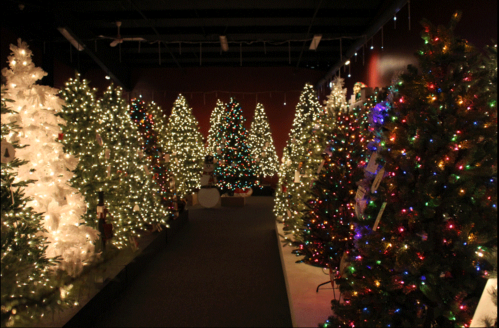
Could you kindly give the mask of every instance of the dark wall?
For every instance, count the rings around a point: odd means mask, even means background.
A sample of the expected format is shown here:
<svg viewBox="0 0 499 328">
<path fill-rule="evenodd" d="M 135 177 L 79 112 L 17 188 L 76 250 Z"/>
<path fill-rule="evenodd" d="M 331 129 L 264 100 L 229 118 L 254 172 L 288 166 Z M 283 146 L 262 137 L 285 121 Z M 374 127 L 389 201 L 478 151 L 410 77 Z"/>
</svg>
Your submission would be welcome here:
<svg viewBox="0 0 499 328">
<path fill-rule="evenodd" d="M 462 13 L 462 17 L 455 30 L 456 35 L 467 40 L 481 50 L 487 45 L 494 45 L 497 40 L 497 0 L 412 0 L 410 6 L 410 31 L 409 27 L 409 5 L 405 5 L 398 13 L 396 24 L 391 20 L 383 26 L 383 31 L 379 30 L 372 39 L 368 39 L 364 49 L 360 49 L 356 58 L 351 58 L 351 67 L 342 69 L 340 74 L 345 80 L 345 85 L 348 89 L 348 97 L 349 99 L 355 82 L 362 82 L 371 87 L 388 87 L 395 73 L 406 69 L 408 64 L 417 64 L 417 60 L 414 54 L 419 50 L 423 43 L 421 37 L 422 27 L 420 23 L 424 17 L 435 25 L 442 25 L 447 26 L 452 15 L 459 9 Z M 329 93 L 329 89 L 323 90 L 319 93 L 323 96 Z M 349 68 L 352 75 L 348 78 Z M 383 42 L 383 49 L 380 48 Z M 373 45 L 374 49 L 369 48 Z"/>
</svg>

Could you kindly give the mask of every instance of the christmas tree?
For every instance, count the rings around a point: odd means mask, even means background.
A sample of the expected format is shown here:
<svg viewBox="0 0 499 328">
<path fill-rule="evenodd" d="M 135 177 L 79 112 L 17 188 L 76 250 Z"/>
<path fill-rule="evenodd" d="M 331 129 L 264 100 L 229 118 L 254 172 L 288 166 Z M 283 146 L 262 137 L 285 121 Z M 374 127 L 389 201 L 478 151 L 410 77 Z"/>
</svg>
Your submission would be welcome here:
<svg viewBox="0 0 499 328">
<path fill-rule="evenodd" d="M 255 185 L 256 178 L 254 170 L 254 163 L 250 156 L 250 150 L 247 145 L 247 132 L 244 126 L 245 120 L 242 113 L 242 109 L 238 102 L 232 97 L 230 101 L 226 106 L 222 132 L 221 157 L 221 163 L 215 168 L 215 175 L 217 176 L 218 184 L 222 191 L 231 194 L 237 189 L 246 190 Z"/>
<path fill-rule="evenodd" d="M 394 88 L 393 110 L 385 125 L 386 131 L 379 150 L 382 160 L 377 162 L 388 172 L 389 178 L 382 180 L 376 193 L 371 193 L 363 218 L 357 222 L 355 240 L 356 247 L 349 255 L 349 264 L 343 276 L 337 280 L 346 302 L 333 301 L 333 314 L 325 325 L 350 327 L 395 326 L 458 327 L 469 326 L 491 265 L 481 257 L 497 245 L 497 222 L 491 219 L 497 216 L 497 182 L 496 178 L 497 158 L 497 86 L 490 83 L 490 67 L 484 64 L 483 56 L 466 41 L 454 36 L 453 30 L 461 14 L 454 14 L 449 27 L 437 26 L 423 20 L 423 38 L 425 43 L 418 55 L 421 72 L 411 66 Z"/>
<path fill-rule="evenodd" d="M 273 212 L 277 219 L 277 221 L 282 223 L 288 215 L 287 213 L 289 206 L 287 190 L 288 186 L 288 177 L 290 177 L 292 173 L 291 168 L 290 152 L 290 148 L 288 145 L 283 148 L 283 153 L 279 167 L 278 174 L 278 182 L 276 191 L 275 191 Z"/>
<path fill-rule="evenodd" d="M 2 123 L 16 122 L 20 130 L 5 139 L 10 142 L 17 141 L 21 145 L 30 145 L 16 151 L 18 158 L 27 162 L 17 168 L 18 180 L 36 180 L 36 182 L 25 187 L 25 195 L 31 199 L 26 205 L 38 213 L 43 213 L 43 223 L 45 231 L 42 235 L 47 238 L 46 258 L 61 257 L 57 267 L 73 275 L 78 275 L 94 256 L 94 242 L 98 234 L 96 230 L 83 224 L 82 216 L 86 210 L 83 196 L 74 188 L 70 187 L 68 182 L 73 176 L 72 170 L 76 168 L 79 159 L 63 152 L 63 145 L 56 140 L 61 132 L 59 125 L 65 123 L 63 119 L 54 115 L 61 110 L 63 102 L 57 95 L 58 91 L 54 88 L 35 84 L 47 74 L 40 68 L 34 66 L 31 58 L 32 54 L 26 43 L 19 39 L 18 46 L 11 45 L 12 54 L 8 58 L 10 68 L 3 68 L 2 73 L 6 78 L 7 83 L 6 96 L 14 101 L 12 107 L 14 113 L 2 115 Z"/>
<path fill-rule="evenodd" d="M 158 142 L 158 146 L 162 148 L 163 154 L 165 153 L 168 147 L 167 146 L 168 143 L 167 136 L 168 127 L 167 129 L 168 119 L 161 107 L 153 101 L 152 101 L 147 104 L 146 108 L 146 112 L 152 115 L 152 119 L 154 124 L 154 130 L 156 133 Z"/>
<path fill-rule="evenodd" d="M 22 147 L 15 141 L 9 144 L 4 138 L 17 132 L 18 128 L 14 123 L 4 124 L 4 115 L 16 113 L 7 107 L 9 100 L 4 98 L 4 90 L 2 89 L 1 113 L 2 117 L 1 133 L 2 137 L 1 190 L 1 219 L 2 223 L 1 230 L 2 253 L 1 262 L 1 302 L 2 306 L 1 317 L 2 326 L 26 323 L 32 314 L 39 318 L 45 307 L 41 306 L 38 310 L 33 306 L 36 302 L 41 305 L 45 296 L 50 294 L 58 288 L 49 283 L 50 270 L 55 264 L 54 259 L 48 259 L 44 254 L 47 247 L 46 239 L 40 234 L 45 231 L 43 227 L 43 218 L 41 213 L 37 213 L 30 207 L 25 207 L 28 201 L 23 192 L 23 188 L 34 181 L 24 181 L 17 179 L 15 169 L 27 163 L 16 157 L 16 149 Z M 37 313 L 27 313 L 27 306 L 31 306 Z"/>
<path fill-rule="evenodd" d="M 112 244 L 118 248 L 122 248 L 129 245 L 136 246 L 136 237 L 140 237 L 141 230 L 145 230 L 145 225 L 166 224 L 172 214 L 161 205 L 161 196 L 159 188 L 154 181 L 151 173 L 147 174 L 148 161 L 142 152 L 137 129 L 128 114 L 128 104 L 124 98 L 122 89 L 111 84 L 98 102 L 96 110 L 100 115 L 102 126 L 99 132 L 106 150 L 105 155 L 109 162 L 107 183 L 108 187 L 104 195 L 104 200 L 110 216 L 107 222 L 112 223 L 114 236 L 111 240 Z"/>
<path fill-rule="evenodd" d="M 200 178 L 203 167 L 205 152 L 201 133 L 199 131 L 198 123 L 192 113 L 192 109 L 188 105 L 184 96 L 180 94 L 175 101 L 172 111 L 168 121 L 167 134 L 166 138 L 168 147 L 168 151 L 171 155 L 171 171 L 175 179 L 175 185 L 177 194 L 180 198 L 185 199 L 187 195 L 192 194 L 195 190 L 200 188 Z"/>
<path fill-rule="evenodd" d="M 313 169 L 317 171 L 308 174 L 317 174 L 310 188 L 301 191 L 302 211 L 298 211 L 293 227 L 297 226 L 292 237 L 293 245 L 299 248 L 294 251 L 297 255 L 304 255 L 302 261 L 308 264 L 331 269 L 334 274 L 339 271 L 340 263 L 343 253 L 352 247 L 353 236 L 354 200 L 357 183 L 364 175 L 366 134 L 364 118 L 360 113 L 360 109 L 353 109 L 349 114 L 344 111 L 345 103 L 338 102 L 336 107 L 332 107 L 330 113 L 335 113 L 332 125 L 324 138 L 326 147 L 320 164 L 314 163 Z M 309 157 L 313 158 L 317 156 L 310 151 Z M 288 220 L 286 224 L 291 225 Z"/>
<path fill-rule="evenodd" d="M 105 155 L 105 149 L 99 131 L 102 125 L 102 113 L 97 111 L 95 96 L 96 90 L 90 88 L 87 80 L 81 78 L 77 72 L 75 78 L 70 79 L 59 93 L 65 102 L 57 116 L 61 116 L 67 124 L 61 126 L 62 132 L 59 139 L 64 146 L 64 152 L 80 159 L 74 171 L 74 176 L 71 180 L 71 185 L 79 190 L 85 199 L 87 210 L 84 216 L 87 225 L 97 229 L 98 225 L 97 212 L 98 192 L 102 191 L 108 194 L 111 187 L 107 174 L 107 166 L 110 164 Z"/>
<path fill-rule="evenodd" d="M 207 147 L 207 154 L 211 154 L 213 156 L 217 156 L 221 145 L 221 134 L 223 126 L 224 119 L 223 118 L 225 114 L 225 106 L 223 102 L 218 99 L 216 105 L 211 114 L 210 119 L 210 128 L 208 133 L 207 144 L 206 149 Z"/>
<path fill-rule="evenodd" d="M 248 140 L 247 142 L 250 149 L 252 158 L 255 160 L 255 172 L 257 176 L 272 176 L 278 171 L 278 159 L 273 142 L 273 140 L 267 116 L 263 104 L 258 103 L 256 107 L 255 113 L 248 136 Z"/>
<path fill-rule="evenodd" d="M 338 112 L 346 112 L 348 109 L 348 107 L 346 99 L 346 95 L 347 89 L 343 88 L 344 84 L 344 79 L 336 75 L 332 83 L 331 94 L 327 96 L 327 100 L 325 101 L 326 109 L 329 115 L 335 116 Z"/>
<path fill-rule="evenodd" d="M 279 177 L 279 181 L 274 202 L 274 214 L 279 218 L 286 220 L 293 218 L 296 214 L 290 206 L 296 201 L 292 198 L 297 196 L 294 183 L 301 178 L 301 174 L 300 170 L 308 147 L 313 142 L 310 138 L 317 125 L 311 123 L 317 120 L 320 116 L 324 114 L 324 111 L 319 103 L 313 86 L 307 83 L 304 87 L 297 105 L 291 131 L 286 146 L 289 151 L 283 152 L 282 164 L 278 173 Z M 282 202 L 286 202 L 285 206 Z"/>
<path fill-rule="evenodd" d="M 142 148 L 148 160 L 149 167 L 146 171 L 147 174 L 151 170 L 154 178 L 160 189 L 162 200 L 162 204 L 169 209 L 174 209 L 171 202 L 173 197 L 170 186 L 168 169 L 164 161 L 163 153 L 164 151 L 158 143 L 158 135 L 154 127 L 154 119 L 152 113 L 147 112 L 147 106 L 144 100 L 140 97 L 131 100 L 131 116 L 132 120 L 136 125 L 142 140 Z"/>
</svg>

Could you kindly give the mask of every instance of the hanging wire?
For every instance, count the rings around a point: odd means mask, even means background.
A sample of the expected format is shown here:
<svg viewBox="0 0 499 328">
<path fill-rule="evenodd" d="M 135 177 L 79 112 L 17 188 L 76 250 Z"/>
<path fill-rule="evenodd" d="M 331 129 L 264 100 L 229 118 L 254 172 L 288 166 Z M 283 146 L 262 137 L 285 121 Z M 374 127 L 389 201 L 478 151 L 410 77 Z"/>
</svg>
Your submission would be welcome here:
<svg viewBox="0 0 499 328">
<path fill-rule="evenodd" d="M 365 44 L 362 46 L 363 50 L 363 67 L 365 64 Z"/>
<path fill-rule="evenodd" d="M 71 43 L 69 44 L 70 50 L 70 61 L 72 64 L 72 50 Z"/>
<path fill-rule="evenodd" d="M 410 31 L 411 29 L 411 20 L 410 5 L 410 0 L 408 0 L 408 20 L 409 26 L 408 24 L 409 30 Z"/>
<path fill-rule="evenodd" d="M 202 66 L 202 43 L 200 43 L 200 66 Z"/>
<path fill-rule="evenodd" d="M 159 65 L 161 65 L 161 53 L 160 46 L 160 42 L 158 42 L 158 47 L 159 61 Z"/>
<path fill-rule="evenodd" d="M 340 38 L 340 62 L 342 63 L 343 62 L 342 59 L 342 38 Z"/>
<path fill-rule="evenodd" d="M 290 45 L 290 41 L 288 41 L 288 52 L 289 60 L 289 64 L 291 64 L 291 52 Z"/>
<path fill-rule="evenodd" d="M 119 45 L 119 58 L 120 64 L 122 60 L 121 57 L 121 42 Z"/>
<path fill-rule="evenodd" d="M 242 66 L 242 43 L 240 43 L 240 66 Z"/>
<path fill-rule="evenodd" d="M 384 44 L 384 40 L 383 29 L 383 25 L 381 28 L 381 49 L 383 52 Z"/>
</svg>

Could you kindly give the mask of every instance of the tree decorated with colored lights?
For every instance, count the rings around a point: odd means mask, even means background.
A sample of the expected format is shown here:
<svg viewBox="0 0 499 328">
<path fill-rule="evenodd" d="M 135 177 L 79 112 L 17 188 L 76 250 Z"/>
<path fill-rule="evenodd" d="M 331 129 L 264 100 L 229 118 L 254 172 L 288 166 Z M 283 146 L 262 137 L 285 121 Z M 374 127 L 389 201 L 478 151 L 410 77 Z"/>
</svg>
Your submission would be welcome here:
<svg viewBox="0 0 499 328">
<path fill-rule="evenodd" d="M 6 96 L 14 101 L 12 105 L 13 113 L 2 114 L 2 123 L 16 122 L 20 129 L 5 139 L 10 142 L 16 141 L 21 145 L 29 145 L 16 151 L 16 157 L 27 162 L 16 169 L 18 175 L 15 181 L 36 180 L 36 182 L 25 186 L 24 193 L 30 199 L 25 206 L 38 213 L 43 213 L 43 226 L 46 231 L 39 233 L 47 239 L 48 245 L 45 251 L 46 258 L 61 257 L 56 267 L 74 275 L 80 274 L 84 266 L 94 259 L 94 242 L 99 234 L 96 230 L 83 224 L 82 216 L 86 210 L 83 197 L 75 188 L 70 187 L 69 183 L 78 162 L 77 158 L 63 152 L 63 145 L 56 140 L 61 130 L 59 125 L 65 123 L 63 119 L 54 115 L 61 111 L 63 101 L 57 95 L 58 91 L 54 88 L 35 84 L 47 74 L 40 68 L 34 66 L 31 58 L 33 54 L 26 44 L 19 39 L 18 46 L 11 45 L 12 54 L 8 58 L 10 68 L 3 68 L 2 73 L 6 78 Z"/>
<path fill-rule="evenodd" d="M 168 117 L 163 110 L 158 104 L 153 101 L 147 103 L 146 112 L 152 115 L 153 120 L 154 124 L 154 130 L 157 136 L 158 144 L 161 148 L 164 154 L 167 148 L 167 135 L 168 127 L 167 129 L 168 121 Z"/>
<path fill-rule="evenodd" d="M 158 143 L 158 135 L 154 127 L 154 119 L 153 114 L 148 112 L 146 102 L 140 97 L 131 100 L 130 108 L 132 121 L 136 124 L 140 136 L 142 140 L 142 149 L 146 157 L 147 157 L 149 166 L 145 173 L 151 171 L 155 180 L 159 187 L 162 199 L 162 204 L 171 209 L 171 205 L 172 193 L 170 189 L 168 168 L 165 164 L 163 154 L 164 151 Z"/>
<path fill-rule="evenodd" d="M 224 120 L 223 118 L 225 114 L 225 106 L 223 102 L 218 99 L 216 105 L 211 114 L 210 119 L 210 128 L 208 133 L 207 142 L 207 149 L 206 153 L 216 157 L 218 154 L 218 150 L 221 145 L 221 133 L 223 129 L 223 124 Z"/>
<path fill-rule="evenodd" d="M 484 65 L 483 56 L 464 40 L 455 37 L 452 32 L 461 15 L 455 13 L 448 27 L 433 25 L 423 20 L 425 44 L 418 55 L 422 73 L 411 67 L 394 88 L 393 109 L 385 123 L 386 131 L 380 145 L 381 164 L 388 173 L 389 178 L 382 180 L 376 194 L 372 194 L 363 216 L 356 224 L 355 248 L 348 258 L 350 262 L 343 275 L 337 282 L 346 302 L 332 301 L 334 315 L 327 320 L 326 326 L 362 327 L 385 326 L 465 327 L 469 326 L 491 265 L 481 257 L 497 246 L 497 189 L 497 86 L 490 82 L 490 67 Z"/>
<path fill-rule="evenodd" d="M 263 104 L 258 103 L 256 107 L 255 114 L 251 126 L 247 141 L 252 157 L 255 161 L 255 171 L 257 176 L 263 176 L 263 177 L 275 175 L 278 169 L 278 159 L 274 145 L 272 136 L 267 116 Z"/>
<path fill-rule="evenodd" d="M 108 222 L 113 224 L 113 237 L 110 242 L 118 248 L 135 245 L 135 237 L 140 237 L 141 230 L 145 230 L 145 224 L 151 225 L 162 224 L 166 226 L 171 214 L 161 203 L 162 199 L 158 185 L 154 181 L 151 172 L 147 173 L 148 159 L 142 152 L 137 128 L 128 114 L 129 110 L 127 100 L 123 98 L 123 93 L 122 89 L 111 84 L 98 101 L 96 111 L 100 114 L 101 128 L 98 132 L 101 136 L 106 150 L 105 155 L 109 161 L 107 182 L 109 187 L 104 195 L 104 201 L 110 216 Z"/>
<path fill-rule="evenodd" d="M 204 161 L 205 152 L 202 135 L 199 131 L 198 123 L 192 113 L 192 109 L 189 106 L 184 96 L 180 94 L 175 101 L 172 111 L 168 121 L 167 134 L 166 138 L 168 147 L 168 151 L 171 155 L 171 171 L 175 179 L 175 183 L 177 194 L 180 198 L 186 198 L 187 195 L 192 194 L 195 190 L 201 188 L 200 179 Z"/>
<path fill-rule="evenodd" d="M 242 109 L 238 102 L 232 97 L 225 109 L 224 122 L 221 136 L 222 136 L 221 162 L 215 169 L 215 175 L 217 176 L 218 184 L 222 191 L 231 193 L 239 189 L 246 190 L 255 185 L 256 178 L 254 168 L 254 163 L 250 155 L 250 150 L 247 144 L 247 132 L 244 126 L 245 120 L 242 113 Z"/>
<path fill-rule="evenodd" d="M 357 182 L 364 176 L 366 136 L 364 117 L 358 108 L 353 110 L 349 113 L 344 112 L 341 102 L 337 107 L 331 110 L 337 114 L 333 117 L 334 127 L 329 132 L 325 142 L 326 152 L 322 154 L 322 162 L 315 168 L 317 176 L 310 189 L 302 191 L 303 210 L 296 216 L 297 226 L 292 237 L 294 246 L 299 247 L 293 252 L 303 256 L 302 261 L 308 264 L 325 268 L 329 268 L 335 273 L 339 271 L 340 261 L 345 251 L 349 251 L 353 243 L 353 229 L 352 221 L 355 215 L 354 200 Z M 312 153 L 309 157 L 315 157 Z"/>
</svg>

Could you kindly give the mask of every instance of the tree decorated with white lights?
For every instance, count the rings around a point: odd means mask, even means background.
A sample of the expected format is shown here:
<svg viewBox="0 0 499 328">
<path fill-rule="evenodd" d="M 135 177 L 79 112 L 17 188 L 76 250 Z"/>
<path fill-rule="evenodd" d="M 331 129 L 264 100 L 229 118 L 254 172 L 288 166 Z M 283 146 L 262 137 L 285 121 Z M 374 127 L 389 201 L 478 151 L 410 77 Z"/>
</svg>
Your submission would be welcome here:
<svg viewBox="0 0 499 328">
<path fill-rule="evenodd" d="M 87 210 L 84 216 L 86 224 L 97 229 L 98 225 L 97 211 L 98 191 L 108 193 L 112 183 L 107 176 L 107 167 L 109 163 L 105 155 L 105 151 L 99 131 L 102 124 L 102 113 L 96 110 L 95 89 L 91 89 L 87 80 L 81 78 L 77 72 L 75 78 L 71 78 L 65 83 L 65 87 L 59 91 L 64 101 L 61 112 L 57 114 L 64 119 L 65 123 L 61 125 L 62 133 L 60 139 L 66 153 L 79 159 L 77 166 L 73 171 L 74 176 L 71 180 L 71 185 L 79 190 L 86 200 Z"/>
<path fill-rule="evenodd" d="M 337 282 L 346 302 L 333 301 L 333 314 L 324 326 L 362 327 L 366 326 L 468 327 L 492 265 L 484 260 L 485 254 L 497 247 L 497 209 L 497 84 L 493 84 L 489 78 L 491 68 L 484 64 L 483 56 L 466 41 L 455 37 L 453 31 L 460 16 L 457 12 L 452 18 L 449 27 L 433 25 L 423 20 L 425 44 L 418 55 L 421 72 L 411 66 L 394 88 L 393 108 L 386 120 L 384 137 L 381 142 L 379 165 L 383 165 L 388 174 L 373 194 L 361 220 L 356 223 L 356 247 L 349 255 L 349 263 L 343 276 Z"/>
<path fill-rule="evenodd" d="M 63 145 L 57 141 L 61 129 L 59 125 L 65 123 L 63 119 L 54 115 L 60 112 L 63 102 L 57 95 L 58 91 L 53 88 L 36 84 L 46 74 L 41 68 L 35 67 L 31 59 L 32 53 L 27 44 L 19 39 L 17 46 L 10 45 L 12 53 L 8 58 L 10 68 L 3 68 L 2 73 L 6 78 L 6 96 L 14 101 L 11 106 L 14 113 L 2 115 L 2 122 L 15 122 L 20 127 L 17 132 L 6 138 L 10 142 L 18 141 L 20 145 L 29 145 L 16 151 L 18 158 L 27 162 L 17 168 L 18 180 L 36 180 L 36 182 L 25 187 L 25 195 L 31 199 L 26 205 L 38 213 L 43 213 L 43 225 L 46 232 L 40 233 L 47 239 L 48 245 L 45 253 L 48 258 L 61 257 L 57 267 L 73 275 L 78 275 L 86 264 L 94 258 L 94 242 L 98 234 L 96 230 L 84 224 L 82 217 L 86 210 L 83 196 L 68 183 L 78 162 L 77 158 L 63 152 Z"/>
<path fill-rule="evenodd" d="M 215 169 L 215 175 L 217 176 L 218 184 L 222 191 L 230 194 L 239 189 L 243 191 L 249 189 L 256 184 L 256 178 L 254 168 L 254 162 L 250 155 L 250 150 L 247 144 L 247 131 L 244 125 L 245 121 L 240 104 L 233 98 L 231 98 L 225 109 L 225 113 L 223 120 L 221 152 L 219 165 Z"/>
<path fill-rule="evenodd" d="M 204 161 L 205 151 L 202 138 L 197 121 L 193 115 L 192 110 L 189 106 L 184 96 L 180 94 L 175 101 L 168 123 L 166 140 L 171 159 L 170 169 L 175 179 L 175 184 L 177 195 L 181 198 L 186 198 L 187 195 L 192 194 L 195 190 L 201 188 L 200 179 Z"/>
<path fill-rule="evenodd" d="M 159 147 L 162 149 L 162 154 L 164 154 L 167 148 L 168 140 L 167 141 L 168 121 L 168 117 L 163 110 L 158 104 L 153 101 L 146 104 L 146 112 L 152 116 L 153 126 L 156 133 Z"/>
<path fill-rule="evenodd" d="M 15 141 L 9 143 L 3 139 L 17 132 L 18 128 L 14 122 L 5 124 L 4 115 L 15 113 L 7 106 L 8 99 L 4 99 L 4 90 L 2 89 L 1 113 L 2 117 L 1 133 L 2 139 L 1 188 L 1 254 L 1 326 L 18 324 L 19 325 L 30 321 L 29 317 L 34 314 L 38 319 L 46 308 L 42 306 L 38 309 L 33 306 L 35 303 L 42 304 L 44 296 L 51 294 L 57 289 L 50 280 L 50 270 L 55 264 L 53 259 L 48 259 L 45 254 L 47 243 L 41 232 L 45 231 L 43 225 L 43 215 L 26 206 L 29 199 L 25 197 L 23 188 L 34 181 L 17 180 L 15 170 L 26 162 L 16 157 L 16 150 L 22 146 Z M 31 306 L 36 313 L 26 311 Z M 52 305 L 52 301 L 48 302 Z"/>
<path fill-rule="evenodd" d="M 225 114 L 225 106 L 223 102 L 218 99 L 216 105 L 211 114 L 210 119 L 210 128 L 208 133 L 207 142 L 207 154 L 211 154 L 211 155 L 216 157 L 219 153 L 217 152 L 221 145 L 221 134 L 222 132 L 224 119 L 223 118 Z"/>
<path fill-rule="evenodd" d="M 316 93 L 312 85 L 307 83 L 304 87 L 297 105 L 291 131 L 289 135 L 290 139 L 286 142 L 289 149 L 289 156 L 281 166 L 282 171 L 279 172 L 280 180 L 282 177 L 281 188 L 276 189 L 275 208 L 274 213 L 278 216 L 278 211 L 283 213 L 282 199 L 287 202 L 284 220 L 292 219 L 298 214 L 296 206 L 300 196 L 299 189 L 308 185 L 312 177 L 306 172 L 310 169 L 306 164 L 304 167 L 304 161 L 308 160 L 307 155 L 310 150 L 315 151 L 318 146 L 320 155 L 326 144 L 323 141 L 312 142 L 312 137 L 318 137 L 322 140 L 324 135 L 323 130 L 324 111 L 318 100 Z"/>
<path fill-rule="evenodd" d="M 276 191 L 275 191 L 273 212 L 279 222 L 283 222 L 287 216 L 287 212 L 289 208 L 288 195 L 287 191 L 288 185 L 288 179 L 292 174 L 291 162 L 290 157 L 290 148 L 287 144 L 283 149 L 283 153 L 277 174 L 278 174 L 278 182 Z"/>
<path fill-rule="evenodd" d="M 108 175 L 109 189 L 104 195 L 104 200 L 110 216 L 108 222 L 113 224 L 113 237 L 110 242 L 119 249 L 129 245 L 134 246 L 136 237 L 140 237 L 141 231 L 145 229 L 145 225 L 167 224 L 171 214 L 161 203 L 161 195 L 158 187 L 153 178 L 151 172 L 147 173 L 148 160 L 141 149 L 141 145 L 136 127 L 128 114 L 128 106 L 127 101 L 123 96 L 123 91 L 121 87 L 117 87 L 111 84 L 98 101 L 96 110 L 99 112 L 102 123 L 99 133 L 102 137 L 103 142 L 109 162 Z"/>
<path fill-rule="evenodd" d="M 327 96 L 327 100 L 325 102 L 326 107 L 328 114 L 334 116 L 341 112 L 346 112 L 348 109 L 348 105 L 346 99 L 346 95 L 347 89 L 343 88 L 344 84 L 344 79 L 336 75 L 332 82 L 331 93 Z"/>
<path fill-rule="evenodd" d="M 269 123 L 263 104 L 258 103 L 255 112 L 248 136 L 247 142 L 250 149 L 251 155 L 255 162 L 255 172 L 257 176 L 263 176 L 263 177 L 275 175 L 278 169 L 278 157 L 274 145 Z"/>
</svg>

